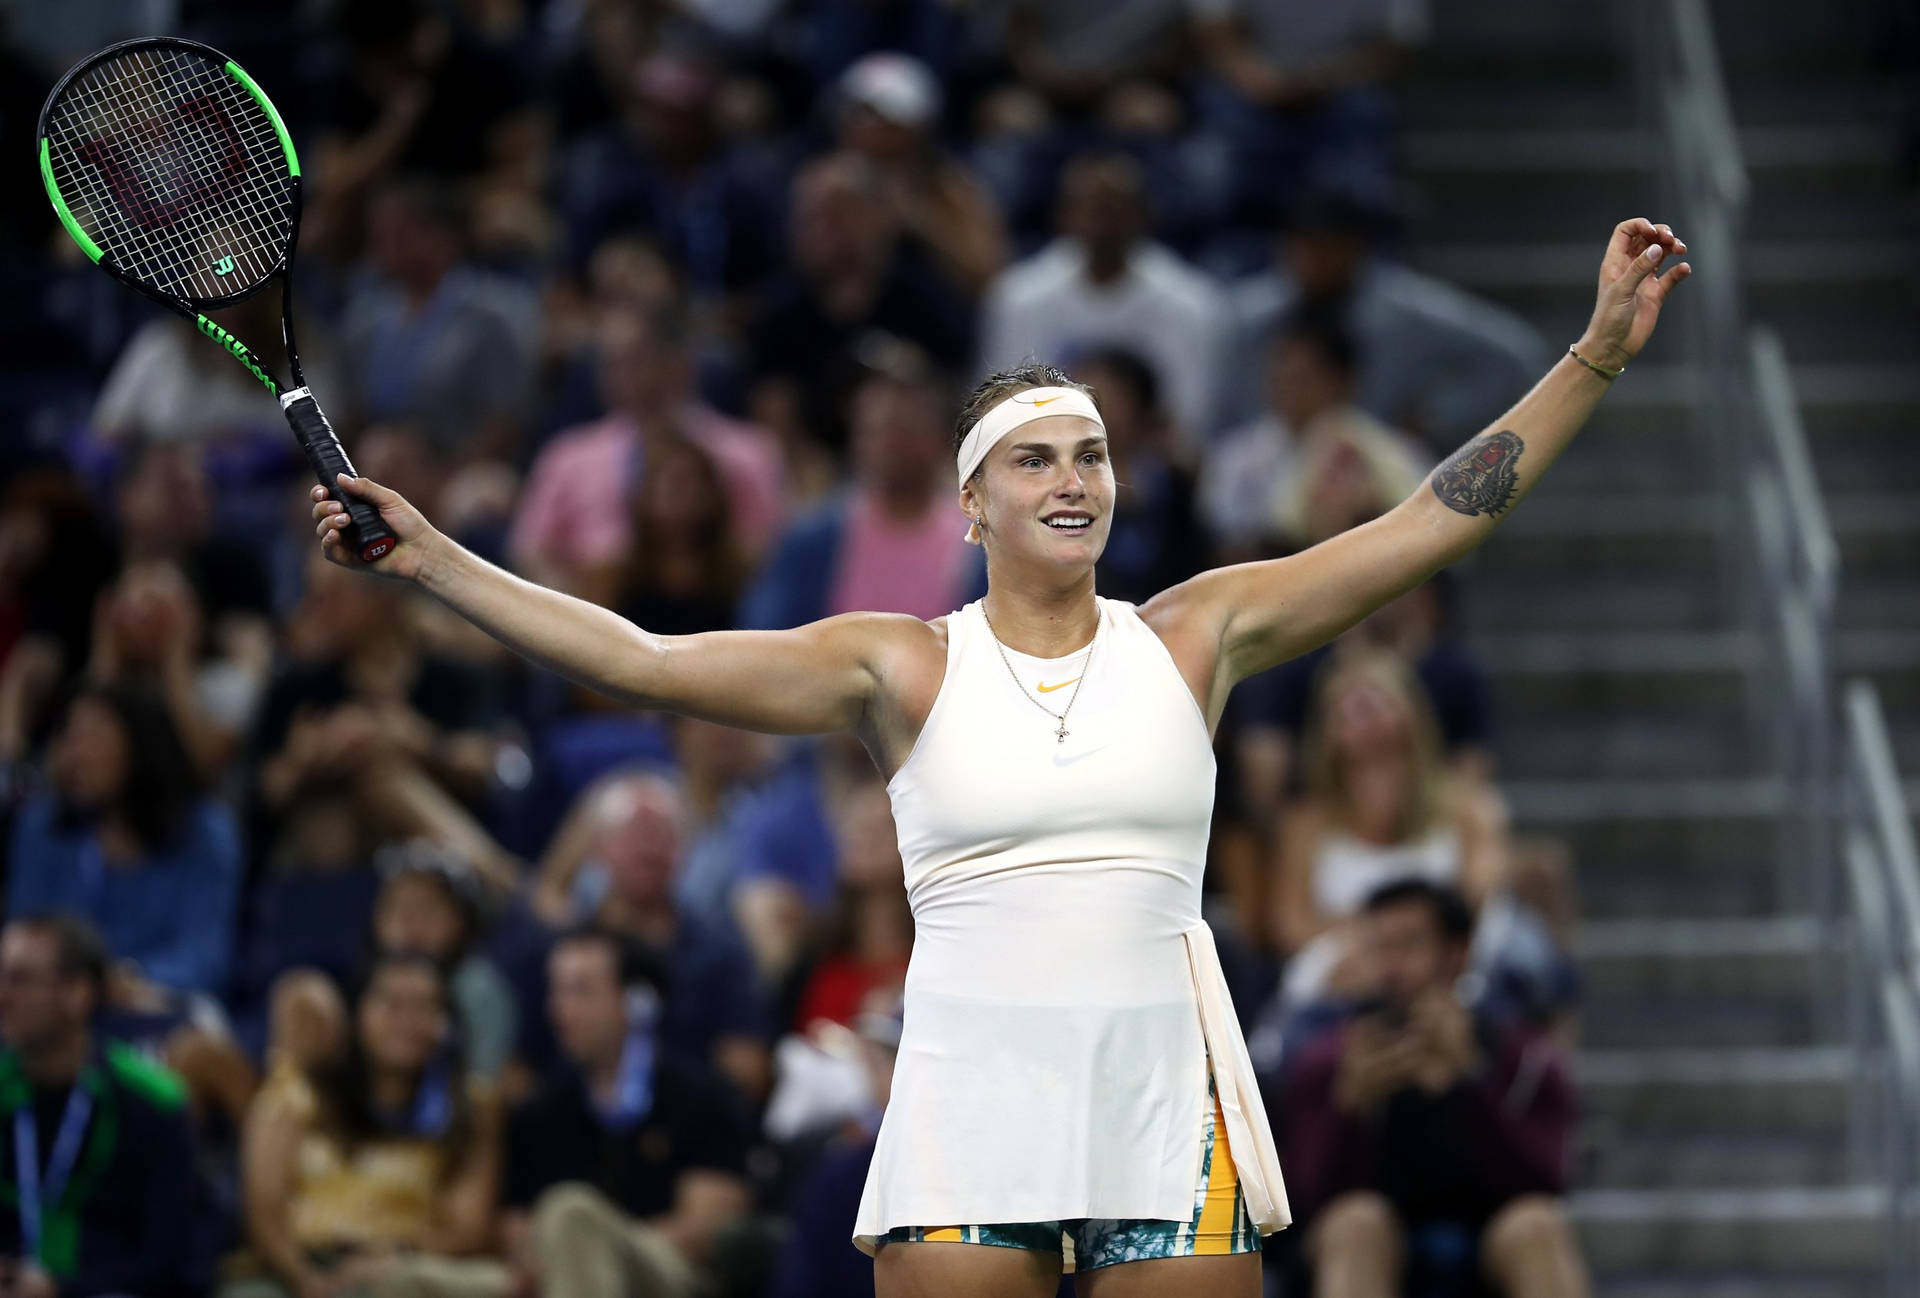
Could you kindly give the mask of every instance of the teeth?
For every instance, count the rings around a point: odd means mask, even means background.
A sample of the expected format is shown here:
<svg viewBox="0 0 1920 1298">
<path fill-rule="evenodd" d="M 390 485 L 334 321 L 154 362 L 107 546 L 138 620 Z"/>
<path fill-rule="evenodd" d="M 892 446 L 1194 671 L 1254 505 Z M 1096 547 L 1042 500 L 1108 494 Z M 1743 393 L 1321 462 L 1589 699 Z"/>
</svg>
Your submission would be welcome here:
<svg viewBox="0 0 1920 1298">
<path fill-rule="evenodd" d="M 1083 530 L 1090 525 L 1090 519 L 1081 518 L 1077 519 L 1066 519 L 1048 520 L 1047 525 L 1057 530 Z"/>
</svg>

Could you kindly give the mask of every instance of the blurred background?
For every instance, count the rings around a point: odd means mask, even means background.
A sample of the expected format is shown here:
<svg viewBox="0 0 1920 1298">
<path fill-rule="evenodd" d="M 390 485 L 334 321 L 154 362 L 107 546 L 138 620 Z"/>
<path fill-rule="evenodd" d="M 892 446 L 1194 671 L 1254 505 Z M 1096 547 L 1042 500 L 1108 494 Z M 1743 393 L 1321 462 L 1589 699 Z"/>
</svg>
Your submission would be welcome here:
<svg viewBox="0 0 1920 1298">
<path fill-rule="evenodd" d="M 979 377 L 1031 355 L 1095 387 L 1123 488 L 1099 592 L 1137 602 L 1209 565 L 1297 550 L 1383 512 L 1522 393 L 1582 331 L 1610 227 L 1637 214 L 1674 225 L 1699 273 L 1561 464 L 1480 553 L 1319 652 L 1242 685 L 1222 726 L 1207 905 L 1262 1079 L 1301 1225 L 1266 1242 L 1269 1293 L 1580 1294 L 1722 1296 L 1920 1294 L 1920 880 L 1906 772 L 1920 771 L 1920 262 L 1920 10 L 1902 0 L 1802 4 L 1629 0 L 1599 7 L 1479 0 L 18 0 L 0 5 L 0 285 L 0 788 L 8 920 L 0 945 L 0 1105 L 51 1147 L 78 1059 L 104 1057 L 121 1102 L 118 1136 L 87 1157 L 38 1256 L 66 1295 L 867 1295 L 871 1266 L 847 1241 L 890 1070 L 911 928 L 885 792 L 857 743 L 780 741 L 618 708 L 528 668 L 426 600 L 318 562 L 300 460 L 272 403 L 219 351 L 86 264 L 57 226 L 28 162 L 38 106 L 61 69 L 110 40 L 166 32 L 213 43 L 275 99 L 305 163 L 299 299 L 307 373 L 357 464 L 482 555 L 664 632 L 788 625 L 859 607 L 941 616 L 983 589 L 951 487 L 953 411 Z M 1369 1068 L 1367 1051 L 1402 1037 L 1433 1060 L 1432 1086 Z M 0 1211 L 0 1287 L 26 1294 L 20 1224 Z M 244 340 L 272 344 L 272 295 L 220 316 Z M 1398 1251 L 1404 1274 L 1338 1289 L 1345 1263 Z"/>
</svg>

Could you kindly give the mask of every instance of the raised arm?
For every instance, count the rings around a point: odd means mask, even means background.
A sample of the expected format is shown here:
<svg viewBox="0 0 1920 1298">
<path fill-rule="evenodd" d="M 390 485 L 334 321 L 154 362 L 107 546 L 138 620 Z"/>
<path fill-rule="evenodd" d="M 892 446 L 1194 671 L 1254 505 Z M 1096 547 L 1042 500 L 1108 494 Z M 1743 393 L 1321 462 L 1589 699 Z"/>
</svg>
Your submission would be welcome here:
<svg viewBox="0 0 1920 1298">
<path fill-rule="evenodd" d="M 1663 257 L 1687 250 L 1668 227 L 1635 218 L 1616 226 L 1601 267 L 1597 305 L 1583 338 L 1508 413 L 1445 460 L 1412 495 L 1386 514 L 1291 557 L 1212 570 L 1162 594 L 1148 610 L 1182 626 L 1186 634 L 1216 646 L 1213 696 L 1216 709 L 1231 685 L 1324 643 L 1477 547 L 1571 442 L 1612 382 L 1594 366 L 1618 371 L 1647 343 L 1666 297 L 1691 271 L 1684 261 L 1655 276 Z"/>
<path fill-rule="evenodd" d="M 476 556 L 436 530 L 400 495 L 371 481 L 340 476 L 341 489 L 373 503 L 400 543 L 374 565 L 362 564 L 337 535 L 347 520 L 338 501 L 317 498 L 312 513 L 328 560 L 392 579 L 411 580 L 484 631 L 536 664 L 633 706 L 660 708 L 737 727 L 785 735 L 860 728 L 876 695 L 890 650 L 915 634 L 929 635 L 925 622 L 898 614 L 848 614 L 790 630 L 717 632 L 688 636 L 666 636 L 649 633 L 604 608 L 528 582 Z"/>
</svg>

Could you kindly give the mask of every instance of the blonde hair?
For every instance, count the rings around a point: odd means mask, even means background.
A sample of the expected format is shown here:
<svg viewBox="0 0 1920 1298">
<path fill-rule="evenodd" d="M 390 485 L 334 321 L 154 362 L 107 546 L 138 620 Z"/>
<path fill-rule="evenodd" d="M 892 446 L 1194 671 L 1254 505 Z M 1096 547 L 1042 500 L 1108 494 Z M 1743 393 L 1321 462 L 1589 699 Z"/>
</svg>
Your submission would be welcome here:
<svg viewBox="0 0 1920 1298">
<path fill-rule="evenodd" d="M 1441 821 L 1449 787 L 1435 715 L 1423 685 L 1399 656 L 1380 649 L 1355 649 L 1333 654 L 1317 673 L 1311 691 L 1302 740 L 1302 764 L 1309 797 L 1340 812 L 1350 811 L 1351 793 L 1344 764 L 1336 752 L 1329 731 L 1329 702 L 1346 681 L 1359 678 L 1381 687 L 1402 704 L 1407 720 L 1412 789 L 1396 827 L 1399 841 L 1418 838 Z"/>
</svg>

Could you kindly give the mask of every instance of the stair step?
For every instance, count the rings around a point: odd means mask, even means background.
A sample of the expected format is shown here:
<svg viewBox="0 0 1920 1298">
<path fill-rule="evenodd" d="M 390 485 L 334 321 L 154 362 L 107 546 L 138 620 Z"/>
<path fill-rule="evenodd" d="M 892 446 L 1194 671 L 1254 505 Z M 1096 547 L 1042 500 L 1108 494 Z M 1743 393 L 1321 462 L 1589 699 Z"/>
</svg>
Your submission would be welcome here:
<svg viewBox="0 0 1920 1298">
<path fill-rule="evenodd" d="M 1836 1047 L 1804 1048 L 1607 1050 L 1581 1051 L 1575 1059 L 1574 1075 L 1586 1114 L 1624 1128 L 1685 1127 L 1700 1132 L 1842 1132 L 1857 1065 L 1852 1050 Z"/>
<path fill-rule="evenodd" d="M 1582 1041 L 1596 1049 L 1788 1049 L 1818 1045 L 1818 1026 L 1809 996 L 1790 998 L 1772 995 L 1593 994 L 1582 1001 L 1581 1020 Z"/>
<path fill-rule="evenodd" d="M 1757 758 L 1744 717 L 1730 711 L 1702 715 L 1676 714 L 1668 709 L 1617 709 L 1602 714 L 1554 709 L 1517 710 L 1503 705 L 1496 715 L 1492 745 L 1501 771 L 1526 773 L 1533 778 L 1688 776 L 1692 775 L 1731 776 L 1751 773 Z"/>
<path fill-rule="evenodd" d="M 1607 631 L 1627 626 L 1662 632 L 1707 631 L 1725 624 L 1731 610 L 1716 573 L 1700 570 L 1613 566 L 1604 571 L 1571 571 L 1552 583 L 1522 583 L 1480 579 L 1477 555 L 1466 571 L 1459 622 L 1476 641 L 1492 641 L 1520 631 Z M 1502 700 L 1502 713 L 1518 715 Z"/>
<path fill-rule="evenodd" d="M 1587 1256 L 1598 1270 L 1725 1271 L 1793 1273 L 1829 1270 L 1873 1271 L 1885 1261 L 1885 1193 L 1877 1186 L 1811 1186 L 1740 1190 L 1595 1190 L 1575 1194 L 1570 1205 Z"/>
<path fill-rule="evenodd" d="M 1811 918 L 1786 917 L 1769 919 L 1720 921 L 1636 919 L 1587 924 L 1581 928 L 1576 948 L 1590 991 L 1596 994 L 1697 996 L 1732 995 L 1807 997 L 1812 991 L 1815 962 L 1826 947 L 1820 924 Z"/>
<path fill-rule="evenodd" d="M 1776 828 L 1768 821 L 1738 826 L 1754 853 L 1746 859 L 1729 858 L 1704 863 L 1689 859 L 1669 842 L 1663 842 L 1658 826 L 1636 832 L 1615 826 L 1573 825 L 1522 821 L 1523 828 L 1567 841 L 1576 857 L 1575 884 L 1580 916 L 1597 922 L 1655 916 L 1706 920 L 1764 918 L 1778 913 L 1782 900 L 1779 871 L 1766 854 L 1772 851 Z M 1626 846 L 1640 848 L 1639 854 L 1629 857 L 1605 855 Z"/>
<path fill-rule="evenodd" d="M 1596 1298 L 1887 1298 L 1887 1281 L 1878 1272 L 1857 1270 L 1818 1272 L 1791 1270 L 1763 1276 L 1740 1270 L 1726 1274 L 1694 1273 L 1678 1279 L 1664 1272 L 1647 1276 L 1625 1271 L 1597 1277 L 1594 1290 Z"/>
<path fill-rule="evenodd" d="M 1833 1131 L 1741 1132 L 1700 1132 L 1688 1127 L 1639 1126 L 1622 1131 L 1609 1124 L 1597 1131 L 1592 1123 L 1582 1134 L 1597 1146 L 1586 1151 L 1579 1183 L 1588 1189 L 1687 1189 L 1785 1185 L 1838 1186 L 1848 1179 L 1845 1142 Z"/>
<path fill-rule="evenodd" d="M 1501 783 L 1519 828 L 1564 840 L 1574 852 L 1584 914 L 1606 917 L 1641 914 L 1737 916 L 1770 913 L 1778 904 L 1772 868 L 1780 817 L 1788 804 L 1787 788 L 1774 778 L 1626 778 L 1559 781 L 1508 777 Z"/>
</svg>

